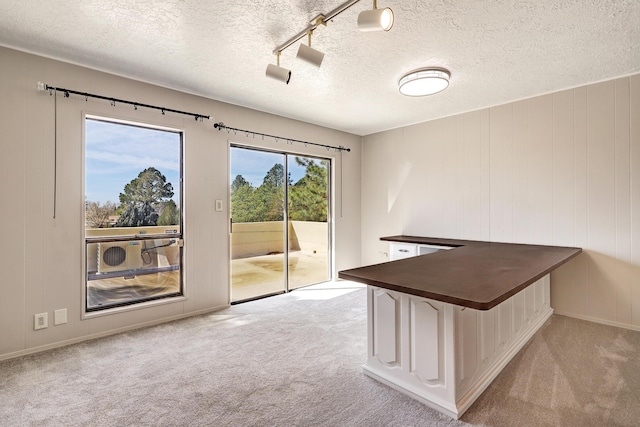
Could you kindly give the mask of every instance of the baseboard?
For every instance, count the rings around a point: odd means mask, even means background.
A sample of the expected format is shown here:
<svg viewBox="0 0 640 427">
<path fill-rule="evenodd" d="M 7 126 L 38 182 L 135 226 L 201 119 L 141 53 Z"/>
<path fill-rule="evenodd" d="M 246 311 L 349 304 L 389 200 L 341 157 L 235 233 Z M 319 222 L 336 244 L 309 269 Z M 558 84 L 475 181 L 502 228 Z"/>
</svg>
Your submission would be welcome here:
<svg viewBox="0 0 640 427">
<path fill-rule="evenodd" d="M 640 331 L 640 325 L 634 325 L 602 319 L 594 317 L 565 312 L 555 310 L 555 314 L 577 319 L 582 320 L 588 321 L 605 325 L 610 326 L 622 328 L 636 331 Z"/>
<path fill-rule="evenodd" d="M 91 340 L 105 337 L 161 324 L 218 311 L 229 307 L 229 305 L 223 305 L 172 316 L 128 326 L 83 336 L 27 349 L 0 355 L 0 361 L 7 360 L 32 354 L 63 347 Z"/>
</svg>

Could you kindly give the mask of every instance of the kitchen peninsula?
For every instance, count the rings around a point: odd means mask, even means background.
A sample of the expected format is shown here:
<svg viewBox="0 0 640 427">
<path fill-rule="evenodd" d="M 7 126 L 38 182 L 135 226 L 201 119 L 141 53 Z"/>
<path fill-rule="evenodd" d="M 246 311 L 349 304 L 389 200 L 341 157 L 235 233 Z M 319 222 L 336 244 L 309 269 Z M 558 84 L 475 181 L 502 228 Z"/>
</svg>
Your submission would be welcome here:
<svg viewBox="0 0 640 427">
<path fill-rule="evenodd" d="M 340 278 L 367 284 L 368 340 L 367 361 L 363 368 L 366 374 L 456 419 L 464 413 L 506 365 L 553 313 L 550 303 L 550 272 L 581 253 L 581 248 L 501 243 L 407 236 L 382 237 L 382 241 L 390 241 L 392 261 L 338 272 Z"/>
</svg>

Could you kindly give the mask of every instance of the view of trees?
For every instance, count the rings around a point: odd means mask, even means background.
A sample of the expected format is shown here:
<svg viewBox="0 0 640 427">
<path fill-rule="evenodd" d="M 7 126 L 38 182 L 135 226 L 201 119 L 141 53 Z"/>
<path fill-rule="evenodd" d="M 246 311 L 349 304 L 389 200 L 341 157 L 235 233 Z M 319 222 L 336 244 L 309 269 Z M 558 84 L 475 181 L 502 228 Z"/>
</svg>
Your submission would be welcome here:
<svg viewBox="0 0 640 427">
<path fill-rule="evenodd" d="M 248 222 L 283 221 L 284 187 L 285 181 L 283 165 L 277 163 L 266 174 L 261 185 L 255 188 L 241 175 L 237 175 L 231 185 L 231 214 L 234 223 Z M 328 209 L 327 198 L 328 176 L 327 178 L 328 161 L 324 160 L 317 162 L 312 159 L 295 157 L 297 164 L 306 168 L 305 175 L 294 184 L 289 176 L 286 181 L 289 186 L 289 218 L 292 220 L 326 222 Z"/>
<path fill-rule="evenodd" d="M 158 169 L 150 167 L 141 172 L 125 186 L 119 197 L 119 206 L 109 200 L 105 203 L 86 201 L 86 227 L 97 228 L 109 227 L 109 216 L 120 216 L 114 226 L 121 227 L 130 227 L 164 225 L 176 225 L 180 223 L 180 209 L 171 198 L 174 194 L 172 185 Z M 241 175 L 237 175 L 231 185 L 231 214 L 234 222 L 283 221 L 283 211 L 285 177 L 283 164 L 276 163 L 266 174 L 261 185 L 256 188 Z M 317 161 L 309 158 L 295 157 L 296 164 L 305 168 L 305 175 L 294 184 L 289 176 L 285 182 L 289 187 L 289 219 L 303 221 L 326 222 L 328 209 L 328 175 L 328 160 Z"/>
<path fill-rule="evenodd" d="M 174 194 L 172 184 L 166 181 L 166 177 L 154 167 L 149 167 L 141 172 L 132 181 L 125 185 L 123 192 L 119 196 L 120 205 L 116 208 L 115 202 L 108 201 L 103 205 L 98 202 L 86 201 L 86 222 L 88 227 L 97 228 L 103 228 L 109 226 L 109 216 L 120 215 L 115 226 L 120 227 L 130 227 L 164 225 L 176 225 L 180 223 L 180 215 L 178 206 L 171 198 Z"/>
<path fill-rule="evenodd" d="M 180 220 L 180 216 L 179 209 L 173 200 L 168 201 L 163 203 L 161 212 L 158 218 L 157 225 L 162 226 L 174 225 L 178 225 Z"/>
<path fill-rule="evenodd" d="M 103 205 L 99 202 L 86 201 L 86 222 L 88 227 L 93 228 L 106 228 L 109 224 L 109 217 L 116 214 L 116 205 L 114 202 L 108 201 Z"/>
<path fill-rule="evenodd" d="M 296 157 L 295 162 L 306 168 L 306 172 L 303 178 L 302 178 L 289 189 L 289 215 L 291 220 L 323 222 L 327 222 L 328 205 L 327 201 L 328 193 L 328 180 L 327 176 L 328 166 L 328 160 L 321 160 L 318 164 L 311 159 Z"/>
<path fill-rule="evenodd" d="M 120 204 L 119 208 L 120 216 L 115 226 L 122 227 L 152 226 L 158 225 L 159 211 L 163 205 L 174 195 L 172 184 L 167 182 L 165 177 L 160 171 L 153 167 L 149 167 L 141 172 L 129 183 L 125 185 L 124 192 L 119 195 Z"/>
</svg>

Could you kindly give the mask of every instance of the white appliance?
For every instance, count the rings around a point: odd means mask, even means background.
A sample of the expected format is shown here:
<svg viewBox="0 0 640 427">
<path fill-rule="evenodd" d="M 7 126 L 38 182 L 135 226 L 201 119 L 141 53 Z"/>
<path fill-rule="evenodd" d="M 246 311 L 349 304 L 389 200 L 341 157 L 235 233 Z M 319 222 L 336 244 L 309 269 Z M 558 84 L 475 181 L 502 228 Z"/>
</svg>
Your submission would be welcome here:
<svg viewBox="0 0 640 427">
<path fill-rule="evenodd" d="M 135 241 L 127 241 L 123 242 L 98 243 L 97 274 L 138 269 L 142 268 L 141 247 L 141 242 Z"/>
</svg>

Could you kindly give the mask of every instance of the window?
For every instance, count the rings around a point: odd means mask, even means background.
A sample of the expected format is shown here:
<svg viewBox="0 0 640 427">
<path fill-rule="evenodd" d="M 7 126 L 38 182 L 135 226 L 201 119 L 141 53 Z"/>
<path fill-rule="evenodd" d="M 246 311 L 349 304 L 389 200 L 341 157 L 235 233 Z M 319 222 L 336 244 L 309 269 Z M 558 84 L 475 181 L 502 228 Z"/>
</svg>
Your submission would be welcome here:
<svg viewBox="0 0 640 427">
<path fill-rule="evenodd" d="M 90 312 L 183 295 L 182 266 L 182 132 L 169 130 L 87 116 L 85 120 L 85 252 L 86 256 L 85 311 Z"/>
</svg>

